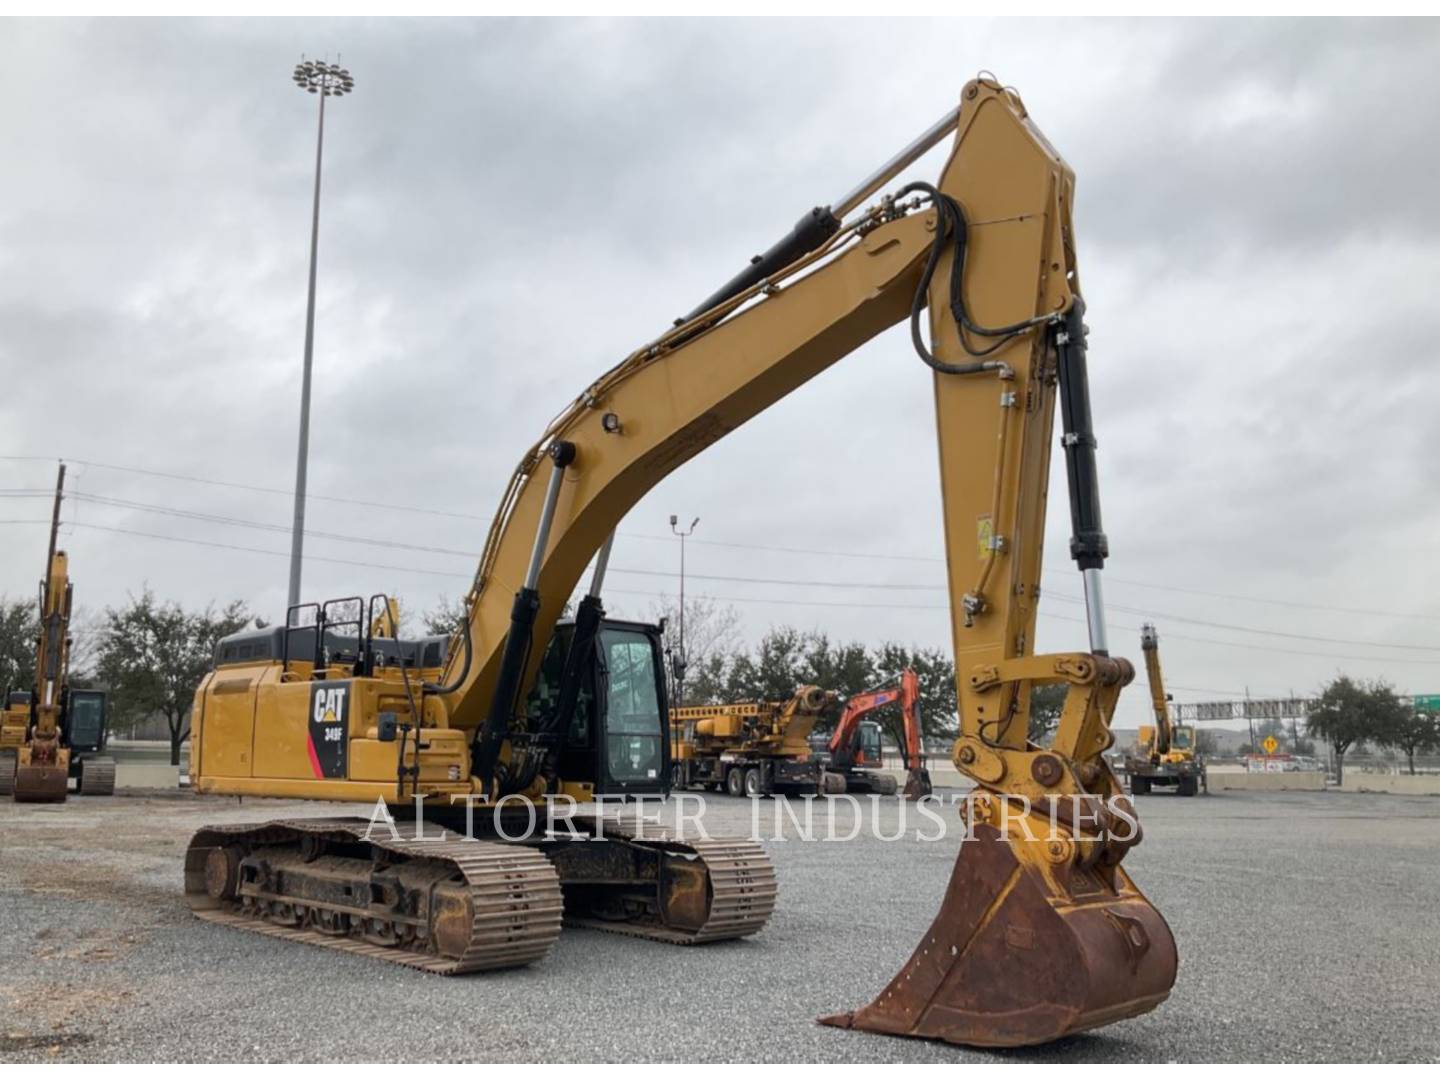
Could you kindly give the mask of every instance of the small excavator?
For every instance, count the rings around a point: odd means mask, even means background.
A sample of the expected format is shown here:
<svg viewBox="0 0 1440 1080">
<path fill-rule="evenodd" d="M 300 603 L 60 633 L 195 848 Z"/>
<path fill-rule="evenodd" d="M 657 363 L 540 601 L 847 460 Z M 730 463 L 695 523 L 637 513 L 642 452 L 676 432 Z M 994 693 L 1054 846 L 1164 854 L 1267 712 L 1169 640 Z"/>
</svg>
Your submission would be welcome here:
<svg viewBox="0 0 1440 1080">
<path fill-rule="evenodd" d="M 776 900 L 774 869 L 757 843 L 644 832 L 593 812 L 568 831 L 497 827 L 474 839 L 458 834 L 471 810 L 477 823 L 534 812 L 552 797 L 576 801 L 663 794 L 671 783 L 666 692 L 658 628 L 606 618 L 601 598 L 614 532 L 628 510 L 667 475 L 889 327 L 908 322 L 911 343 L 934 388 L 960 725 L 951 760 L 978 788 L 963 809 L 966 837 L 938 912 L 909 961 L 870 1005 L 823 1019 L 830 1026 L 983 1046 L 1033 1045 L 1150 1011 L 1169 996 L 1178 963 L 1171 931 L 1123 867 L 1139 835 L 1128 798 L 1105 759 L 1115 701 L 1135 670 L 1109 652 L 1100 581 L 1108 546 L 1101 522 L 1070 168 L 1032 121 L 1018 93 L 986 75 L 965 84 L 956 107 L 854 188 L 804 214 L 793 230 L 687 315 L 587 386 L 548 426 L 514 469 L 489 532 L 459 630 L 444 643 L 376 638 L 359 599 L 295 607 L 278 629 L 221 643 L 220 661 L 196 691 L 191 774 L 198 792 L 356 802 L 371 816 L 207 826 L 195 834 L 185 858 L 186 893 L 197 915 L 221 923 L 447 973 L 520 966 L 545 956 L 563 923 L 688 944 L 756 933 Z M 1057 405 L 1070 495 L 1072 543 L 1086 598 L 1088 649 L 1046 656 L 1034 653 L 1049 468 Z M 1068 693 L 1051 745 L 1027 741 L 1031 688 L 1059 682 Z M 954 141 L 937 180 L 886 185 L 949 135 Z M 561 612 L 593 560 L 590 583 L 571 620 Z M 389 827 L 377 827 L 377 799 L 394 812 Z M 817 483 L 834 463 L 816 460 Z"/>
<path fill-rule="evenodd" d="M 898 702 L 901 710 L 901 747 L 907 778 L 902 794 L 905 799 L 920 799 L 933 793 L 933 787 L 923 754 L 923 737 L 918 709 L 919 681 L 917 673 L 908 668 L 885 683 L 849 697 L 828 743 L 828 770 L 842 777 L 844 791 L 893 795 L 899 786 L 892 775 L 878 771 L 883 764 L 880 724 L 862 719 L 877 709 Z"/>
<path fill-rule="evenodd" d="M 1170 698 L 1165 690 L 1158 649 L 1158 632 L 1153 624 L 1145 623 L 1141 629 L 1141 641 L 1155 721 L 1154 725 L 1143 725 L 1138 729 L 1136 746 L 1126 755 L 1125 767 L 1133 796 L 1148 794 L 1156 787 L 1173 787 L 1178 796 L 1193 796 L 1203 790 L 1208 794 L 1208 776 L 1203 759 L 1198 756 L 1194 727 L 1173 724 L 1170 715 Z"/>
<path fill-rule="evenodd" d="M 10 688 L 0 711 L 0 795 L 11 794 L 15 802 L 65 802 L 71 777 L 77 780 L 77 791 L 83 795 L 112 795 L 114 790 L 115 764 L 104 752 L 108 738 L 107 695 L 103 690 L 74 688 L 69 680 L 70 624 L 74 588 L 68 577 L 68 554 L 56 548 L 66 466 L 62 462 L 59 467 L 45 575 L 39 587 L 40 628 L 37 637 L 34 685 L 28 690 Z"/>
</svg>

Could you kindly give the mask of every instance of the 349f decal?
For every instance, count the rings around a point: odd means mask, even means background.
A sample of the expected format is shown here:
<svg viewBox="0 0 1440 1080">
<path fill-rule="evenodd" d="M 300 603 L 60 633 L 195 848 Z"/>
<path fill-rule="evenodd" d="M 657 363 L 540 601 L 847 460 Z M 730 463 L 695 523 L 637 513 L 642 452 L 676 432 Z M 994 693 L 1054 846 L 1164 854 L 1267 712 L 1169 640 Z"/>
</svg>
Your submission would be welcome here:
<svg viewBox="0 0 1440 1080">
<path fill-rule="evenodd" d="M 346 681 L 325 681 L 313 683 L 308 728 L 308 750 L 313 773 L 317 779 L 343 779 L 347 776 L 348 717 L 351 686 Z"/>
</svg>

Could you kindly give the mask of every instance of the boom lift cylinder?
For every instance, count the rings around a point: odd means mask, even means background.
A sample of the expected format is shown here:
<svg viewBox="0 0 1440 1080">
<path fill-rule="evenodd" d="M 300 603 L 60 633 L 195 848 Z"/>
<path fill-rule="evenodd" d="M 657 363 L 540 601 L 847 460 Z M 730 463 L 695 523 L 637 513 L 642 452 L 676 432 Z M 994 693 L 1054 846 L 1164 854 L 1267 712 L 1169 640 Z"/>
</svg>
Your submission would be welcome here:
<svg viewBox="0 0 1440 1080">
<path fill-rule="evenodd" d="M 475 759 L 477 773 L 487 792 L 493 796 L 495 766 L 501 747 L 509 733 L 509 722 L 532 646 L 533 631 L 540 604 L 540 595 L 537 587 L 565 471 L 575 458 L 575 445 L 567 441 L 556 441 L 549 450 L 552 466 L 540 520 L 524 582 L 515 595 L 511 612 L 510 624 L 497 681 L 489 712 L 478 737 Z"/>
</svg>

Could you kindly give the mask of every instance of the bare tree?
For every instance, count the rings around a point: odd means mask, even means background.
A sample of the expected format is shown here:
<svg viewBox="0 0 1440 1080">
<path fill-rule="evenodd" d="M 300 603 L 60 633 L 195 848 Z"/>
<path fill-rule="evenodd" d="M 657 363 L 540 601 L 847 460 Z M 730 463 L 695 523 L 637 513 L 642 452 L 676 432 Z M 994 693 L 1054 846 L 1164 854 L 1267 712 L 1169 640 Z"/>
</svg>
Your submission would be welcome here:
<svg viewBox="0 0 1440 1080">
<path fill-rule="evenodd" d="M 684 652 L 687 668 L 684 692 L 685 701 L 672 701 L 675 705 L 710 701 L 720 689 L 732 657 L 739 645 L 739 612 L 733 607 L 705 597 L 687 597 L 685 603 L 684 636 Z M 652 604 L 651 617 L 656 622 L 664 621 L 663 645 L 667 657 L 672 661 L 680 655 L 680 624 L 678 603 L 666 597 Z"/>
</svg>

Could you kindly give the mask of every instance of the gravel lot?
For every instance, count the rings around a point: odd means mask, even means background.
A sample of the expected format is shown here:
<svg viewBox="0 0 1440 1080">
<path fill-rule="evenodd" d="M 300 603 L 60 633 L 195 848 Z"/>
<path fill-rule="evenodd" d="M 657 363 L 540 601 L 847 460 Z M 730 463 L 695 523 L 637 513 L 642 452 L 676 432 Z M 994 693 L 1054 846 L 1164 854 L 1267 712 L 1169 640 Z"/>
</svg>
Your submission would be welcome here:
<svg viewBox="0 0 1440 1080">
<path fill-rule="evenodd" d="M 546 961 L 521 971 L 447 979 L 198 922 L 180 896 L 181 856 L 190 833 L 201 823 L 356 811 L 327 805 L 164 796 L 76 800 L 62 806 L 0 806 L 0 1062 L 35 1060 L 707 1060 L 925 1062 L 988 1060 L 1440 1060 L 1440 799 L 1356 795 L 1228 793 L 1184 800 L 1161 794 L 1140 802 L 1147 838 L 1126 864 L 1174 928 L 1181 956 L 1179 980 L 1170 1001 L 1148 1015 L 1043 1048 L 1000 1055 L 824 1028 L 813 1017 L 865 1003 L 905 961 L 936 909 L 958 848 L 958 832 L 941 842 L 768 842 L 780 878 L 781 900 L 769 928 L 751 940 L 687 949 L 568 929 Z M 749 831 L 750 803 L 711 796 L 706 826 Z M 893 831 L 900 808 L 892 799 L 881 806 L 880 827 Z"/>
</svg>

